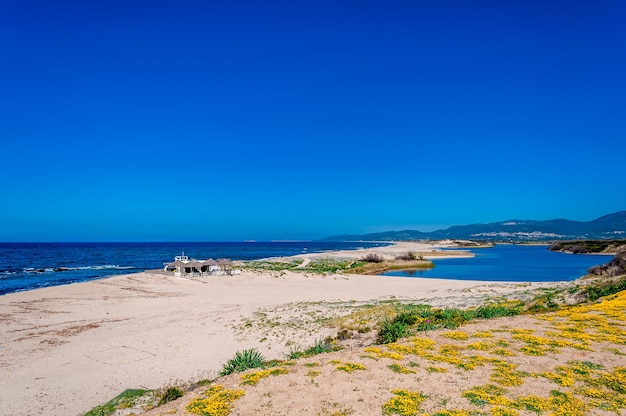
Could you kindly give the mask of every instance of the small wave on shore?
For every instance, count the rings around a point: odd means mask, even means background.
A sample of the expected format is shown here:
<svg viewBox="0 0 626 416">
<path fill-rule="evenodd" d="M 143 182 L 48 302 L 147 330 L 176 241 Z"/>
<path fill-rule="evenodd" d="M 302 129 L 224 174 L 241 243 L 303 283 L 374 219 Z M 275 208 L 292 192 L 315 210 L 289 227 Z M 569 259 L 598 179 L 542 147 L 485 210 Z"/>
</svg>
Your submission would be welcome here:
<svg viewBox="0 0 626 416">
<path fill-rule="evenodd" d="M 95 265 L 91 266 L 84 266 L 66 267 L 62 266 L 52 267 L 27 267 L 20 270 L 0 270 L 0 279 L 22 275 L 35 274 L 43 274 L 65 272 L 100 270 L 136 270 L 136 268 L 132 266 L 108 265 Z"/>
<path fill-rule="evenodd" d="M 89 266 L 67 267 L 62 266 L 56 267 L 33 268 L 31 267 L 21 269 L 23 273 L 41 273 L 64 272 L 82 270 L 132 270 L 136 268 L 130 266 L 108 265 L 95 265 L 93 266 Z"/>
<path fill-rule="evenodd" d="M 143 271 L 145 269 L 140 269 L 130 266 L 113 265 L 109 264 L 105 265 L 71 266 L 41 267 L 25 267 L 18 269 L 0 270 L 0 295 L 62 284 L 67 284 L 107 277 L 112 275 Z"/>
</svg>

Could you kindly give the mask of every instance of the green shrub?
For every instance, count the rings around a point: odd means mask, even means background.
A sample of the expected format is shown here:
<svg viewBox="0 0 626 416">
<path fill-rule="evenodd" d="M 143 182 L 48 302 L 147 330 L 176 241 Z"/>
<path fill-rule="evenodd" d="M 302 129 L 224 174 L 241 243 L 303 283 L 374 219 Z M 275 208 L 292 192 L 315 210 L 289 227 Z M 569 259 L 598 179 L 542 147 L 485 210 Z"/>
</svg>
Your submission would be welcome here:
<svg viewBox="0 0 626 416">
<path fill-rule="evenodd" d="M 255 349 L 249 349 L 236 353 L 234 358 L 230 360 L 224 365 L 222 370 L 220 373 L 221 376 L 227 375 L 236 372 L 241 372 L 251 368 L 263 368 L 265 360 L 259 351 Z"/>
<path fill-rule="evenodd" d="M 585 287 L 582 292 L 582 293 L 586 295 L 587 299 L 591 301 L 594 301 L 602 297 L 610 295 L 626 290 L 626 278 L 623 278 L 618 281 L 614 282 L 604 282 L 591 286 Z"/>
<path fill-rule="evenodd" d="M 160 406 L 167 403 L 175 400 L 183 396 L 183 393 L 179 388 L 175 387 L 169 387 L 161 396 L 158 402 L 158 406 Z"/>
<path fill-rule="evenodd" d="M 341 350 L 341 348 L 332 338 L 328 337 L 325 339 L 321 339 L 316 340 L 314 344 L 305 350 L 303 351 L 298 348 L 292 348 L 286 356 L 290 359 L 298 359 L 304 357 L 308 357 L 324 353 Z"/>
<path fill-rule="evenodd" d="M 419 331 L 425 331 L 437 329 L 437 324 L 429 319 L 426 320 L 421 322 L 417 325 L 416 330 Z"/>
<path fill-rule="evenodd" d="M 406 324 L 408 326 L 414 325 L 418 320 L 421 317 L 414 311 L 405 311 L 407 312 L 402 312 L 397 315 L 394 319 L 394 322 Z"/>
<path fill-rule="evenodd" d="M 392 343 L 396 341 L 400 338 L 405 337 L 409 335 L 409 326 L 405 323 L 401 322 L 397 322 L 391 319 L 385 319 L 381 324 L 378 334 L 377 342 L 380 344 L 385 344 Z"/>
<path fill-rule="evenodd" d="M 369 254 L 365 256 L 360 260 L 362 261 L 370 263 L 379 263 L 383 262 L 383 258 L 379 255 L 374 253 L 369 253 Z"/>
<path fill-rule="evenodd" d="M 297 347 L 295 348 L 292 347 L 287 355 L 288 359 L 293 360 L 298 359 L 305 356 L 305 353 L 298 348 Z"/>
<path fill-rule="evenodd" d="M 468 313 L 459 309 L 455 308 L 448 308 L 441 310 L 436 314 L 437 318 L 441 321 L 441 325 L 445 328 L 450 329 L 454 329 L 470 320 L 471 318 Z"/>
<path fill-rule="evenodd" d="M 334 348 L 331 342 L 331 339 L 327 338 L 328 339 L 318 339 L 313 346 L 309 347 L 304 353 L 306 356 L 310 356 L 330 352 L 334 350 Z"/>
<path fill-rule="evenodd" d="M 416 306 L 417 309 L 415 311 L 421 318 L 426 319 L 431 319 L 435 317 L 435 313 L 431 306 L 429 305 L 423 305 L 421 304 Z"/>
<path fill-rule="evenodd" d="M 337 332 L 337 339 L 340 340 L 346 340 L 352 338 L 353 335 L 351 331 L 346 328 L 344 328 Z"/>
<path fill-rule="evenodd" d="M 116 410 L 116 409 L 115 405 L 110 402 L 107 403 L 102 405 L 100 405 L 94 408 L 87 412 L 84 416 L 108 416 L 113 414 Z"/>
<path fill-rule="evenodd" d="M 396 260 L 406 261 L 423 260 L 423 256 L 419 255 L 415 252 L 409 251 L 410 252 L 403 253 L 397 256 L 396 255 Z"/>
</svg>

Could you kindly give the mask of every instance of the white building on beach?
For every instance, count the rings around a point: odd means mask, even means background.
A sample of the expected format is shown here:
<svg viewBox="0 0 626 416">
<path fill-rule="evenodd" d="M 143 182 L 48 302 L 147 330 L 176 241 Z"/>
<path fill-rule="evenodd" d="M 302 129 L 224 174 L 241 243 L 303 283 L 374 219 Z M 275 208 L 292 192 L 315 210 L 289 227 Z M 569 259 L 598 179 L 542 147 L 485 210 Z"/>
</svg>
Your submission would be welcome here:
<svg viewBox="0 0 626 416">
<path fill-rule="evenodd" d="M 200 260 L 190 259 L 184 255 L 176 256 L 174 262 L 165 264 L 163 270 L 173 272 L 176 277 L 190 276 L 219 275 L 225 275 L 240 274 L 240 270 L 232 270 L 230 259 L 224 259 L 212 260 L 214 259 Z"/>
</svg>

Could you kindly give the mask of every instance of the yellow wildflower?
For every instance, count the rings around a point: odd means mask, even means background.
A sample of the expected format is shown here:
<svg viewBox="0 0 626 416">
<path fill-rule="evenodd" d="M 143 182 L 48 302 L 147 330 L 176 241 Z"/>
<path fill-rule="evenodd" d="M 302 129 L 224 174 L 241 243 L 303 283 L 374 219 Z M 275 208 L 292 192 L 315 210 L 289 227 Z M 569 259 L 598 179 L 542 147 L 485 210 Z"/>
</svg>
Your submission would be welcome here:
<svg viewBox="0 0 626 416">
<path fill-rule="evenodd" d="M 197 398 L 191 401 L 186 407 L 187 412 L 194 414 L 208 416 L 227 416 L 230 412 L 232 403 L 246 394 L 244 390 L 229 390 L 220 385 L 216 385 L 211 387 L 204 392 L 204 398 Z"/>
</svg>

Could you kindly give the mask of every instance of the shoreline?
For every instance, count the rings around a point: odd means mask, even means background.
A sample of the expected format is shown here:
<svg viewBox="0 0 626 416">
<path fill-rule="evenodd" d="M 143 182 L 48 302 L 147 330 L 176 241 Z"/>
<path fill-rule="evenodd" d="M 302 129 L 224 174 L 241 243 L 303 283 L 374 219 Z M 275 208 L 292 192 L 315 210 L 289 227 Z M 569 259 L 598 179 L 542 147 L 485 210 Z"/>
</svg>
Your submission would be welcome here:
<svg viewBox="0 0 626 416">
<path fill-rule="evenodd" d="M 69 284 L 124 274 L 137 273 L 163 268 L 164 264 L 174 260 L 174 256 L 182 252 L 199 259 L 210 257 L 219 258 L 246 257 L 247 261 L 274 256 L 286 257 L 306 252 L 320 252 L 327 250 L 358 249 L 372 245 L 390 245 L 390 242 L 368 243 L 332 242 L 320 242 L 310 241 L 305 243 L 260 242 L 256 243 L 230 242 L 174 242 L 156 243 L 152 242 L 90 243 L 3 243 L 0 248 L 8 261 L 0 262 L 0 295 L 52 286 Z"/>
<path fill-rule="evenodd" d="M 406 242 L 371 241 L 366 243 L 379 244 L 383 245 L 369 248 L 358 248 L 342 250 L 325 251 L 306 253 L 301 253 L 290 256 L 274 256 L 252 260 L 233 260 L 237 262 L 261 261 L 291 258 L 343 258 L 353 259 L 356 260 L 371 252 L 378 252 L 387 253 L 386 256 L 391 259 L 395 255 L 406 251 L 400 247 L 406 247 L 407 243 L 411 247 L 423 250 L 435 248 L 449 247 L 449 244 L 433 244 Z M 77 278 L 77 280 L 67 281 L 60 283 L 51 282 L 44 286 L 39 286 L 22 288 L 4 293 L 0 293 L 0 297 L 13 293 L 19 293 L 59 286 L 64 286 L 110 278 L 119 276 L 143 273 L 157 273 L 162 269 L 149 268 L 151 269 L 137 268 L 130 266 L 129 270 L 120 273 L 82 278 Z M 425 259 L 433 258 L 456 257 L 456 251 L 441 252 L 439 255 L 429 252 L 420 254 L 426 254 Z M 474 257 L 471 253 L 464 251 L 468 257 Z M 462 247 L 457 251 L 463 251 Z M 355 253 L 362 253 L 356 256 Z"/>
<path fill-rule="evenodd" d="M 336 329 L 327 325 L 328 320 L 351 311 L 363 304 L 386 302 L 404 302 L 427 303 L 435 307 L 465 307 L 479 305 L 484 299 L 526 295 L 536 288 L 563 286 L 563 282 L 537 283 L 467 281 L 463 280 L 332 274 L 322 275 L 288 272 L 279 274 L 246 272 L 233 276 L 207 276 L 189 279 L 148 272 L 142 272 L 71 284 L 12 293 L 0 297 L 0 321 L 5 329 L 0 336 L 0 387 L 10 400 L 4 410 L 12 415 L 62 414 L 77 415 L 107 401 L 128 388 L 160 388 L 179 380 L 190 381 L 215 377 L 223 364 L 239 350 L 256 348 L 269 358 L 283 359 L 293 345 L 305 347 L 312 345 L 316 340 L 336 333 Z M 404 251 L 408 245 L 396 246 L 359 250 L 350 250 L 350 255 L 364 256 L 371 250 Z M 296 256 L 346 256 L 341 252 L 313 253 Z"/>
</svg>

